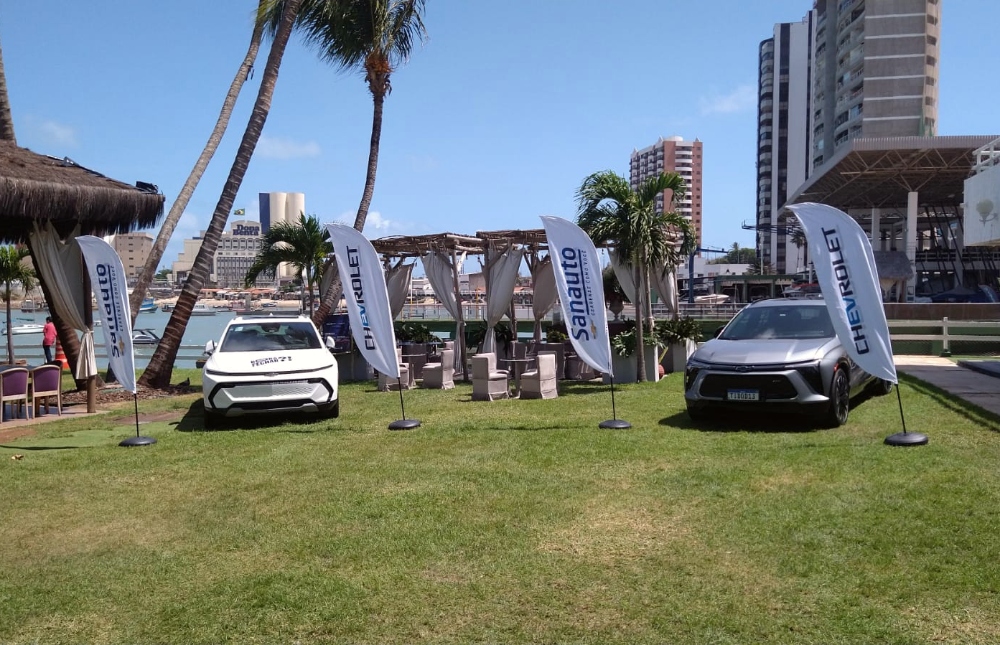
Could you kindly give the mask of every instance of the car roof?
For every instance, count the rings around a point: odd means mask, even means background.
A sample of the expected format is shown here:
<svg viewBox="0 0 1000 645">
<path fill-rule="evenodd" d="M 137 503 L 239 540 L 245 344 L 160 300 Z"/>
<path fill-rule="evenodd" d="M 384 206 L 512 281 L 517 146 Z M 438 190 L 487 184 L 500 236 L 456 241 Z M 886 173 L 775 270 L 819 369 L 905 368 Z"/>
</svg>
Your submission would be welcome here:
<svg viewBox="0 0 1000 645">
<path fill-rule="evenodd" d="M 301 315 L 276 315 L 266 314 L 252 315 L 240 315 L 233 318 L 229 324 L 255 322 L 268 322 L 275 323 L 312 321 L 309 317 Z"/>
<path fill-rule="evenodd" d="M 753 302 L 747 307 L 762 307 L 793 306 L 825 306 L 825 301 L 821 298 L 770 298 Z"/>
</svg>

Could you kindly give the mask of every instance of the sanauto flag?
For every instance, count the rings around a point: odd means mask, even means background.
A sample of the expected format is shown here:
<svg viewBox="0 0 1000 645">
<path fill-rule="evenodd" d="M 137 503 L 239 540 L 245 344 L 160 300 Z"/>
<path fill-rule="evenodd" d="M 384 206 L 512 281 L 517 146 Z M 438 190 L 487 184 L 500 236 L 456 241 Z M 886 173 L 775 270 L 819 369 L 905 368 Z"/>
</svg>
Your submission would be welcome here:
<svg viewBox="0 0 1000 645">
<path fill-rule="evenodd" d="M 545 231 L 563 315 L 570 339 L 580 359 L 598 371 L 612 375 L 611 352 L 600 262 L 595 246 L 589 236 L 578 226 L 564 219 L 551 216 L 541 216 Z"/>
<path fill-rule="evenodd" d="M 836 333 L 852 359 L 865 371 L 879 378 L 896 383 L 897 378 L 875 261 L 870 243 L 862 228 L 849 215 L 831 206 L 815 203 L 788 205 L 803 226 L 820 287 Z"/>
<path fill-rule="evenodd" d="M 95 318 L 100 316 L 110 368 L 125 390 L 137 394 L 130 310 L 124 266 L 119 256 L 112 246 L 102 239 L 94 236 L 81 236 L 76 238 L 87 266 L 91 282 L 91 287 L 97 303 Z"/>
<path fill-rule="evenodd" d="M 379 257 L 371 244 L 360 232 L 349 226 L 338 224 L 327 224 L 344 290 L 353 337 L 358 348 L 369 363 L 381 373 L 394 378 L 400 378 L 399 364 L 396 355 L 396 343 L 386 283 Z"/>
</svg>

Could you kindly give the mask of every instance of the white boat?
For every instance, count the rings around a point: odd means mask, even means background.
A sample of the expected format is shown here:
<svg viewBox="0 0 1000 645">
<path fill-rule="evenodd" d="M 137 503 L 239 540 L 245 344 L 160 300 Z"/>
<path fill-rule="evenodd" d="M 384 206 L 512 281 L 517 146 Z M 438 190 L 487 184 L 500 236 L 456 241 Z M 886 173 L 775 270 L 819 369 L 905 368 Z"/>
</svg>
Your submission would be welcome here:
<svg viewBox="0 0 1000 645">
<path fill-rule="evenodd" d="M 37 323 L 24 323 L 13 325 L 10 329 L 11 335 L 34 334 L 41 334 L 44 330 L 44 325 Z M 5 325 L 0 334 L 6 336 L 8 331 Z"/>
<path fill-rule="evenodd" d="M 196 303 L 193 308 L 191 312 L 191 316 L 213 316 L 217 314 L 216 310 L 210 307 L 203 303 Z"/>
<path fill-rule="evenodd" d="M 731 296 L 724 294 L 707 294 L 709 295 L 696 296 L 694 300 L 695 304 L 708 305 L 722 304 L 728 302 Z"/>
<path fill-rule="evenodd" d="M 132 340 L 134 345 L 156 345 L 161 339 L 156 332 L 151 329 L 144 329 L 137 329 L 133 330 Z"/>
<path fill-rule="evenodd" d="M 159 308 L 151 297 L 148 297 L 144 299 L 139 308 L 139 313 L 152 313 L 157 312 Z"/>
</svg>

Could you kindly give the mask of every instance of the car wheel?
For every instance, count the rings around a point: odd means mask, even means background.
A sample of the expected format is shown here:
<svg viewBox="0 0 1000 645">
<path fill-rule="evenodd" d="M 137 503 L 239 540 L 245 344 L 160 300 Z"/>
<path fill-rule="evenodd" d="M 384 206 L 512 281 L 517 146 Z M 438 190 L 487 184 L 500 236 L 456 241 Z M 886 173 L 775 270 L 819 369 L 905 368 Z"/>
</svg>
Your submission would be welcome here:
<svg viewBox="0 0 1000 645">
<path fill-rule="evenodd" d="M 323 416 L 327 418 L 339 418 L 339 400 L 337 400 L 332 407 L 324 412 Z"/>
<path fill-rule="evenodd" d="M 876 396 L 884 396 L 890 394 L 893 390 L 893 382 L 883 379 L 876 379 L 868 386 L 871 393 Z"/>
<path fill-rule="evenodd" d="M 850 402 L 850 385 L 848 373 L 846 368 L 840 367 L 835 372 L 831 386 L 829 407 L 826 413 L 824 420 L 827 426 L 833 428 L 842 426 L 847 422 Z"/>
</svg>

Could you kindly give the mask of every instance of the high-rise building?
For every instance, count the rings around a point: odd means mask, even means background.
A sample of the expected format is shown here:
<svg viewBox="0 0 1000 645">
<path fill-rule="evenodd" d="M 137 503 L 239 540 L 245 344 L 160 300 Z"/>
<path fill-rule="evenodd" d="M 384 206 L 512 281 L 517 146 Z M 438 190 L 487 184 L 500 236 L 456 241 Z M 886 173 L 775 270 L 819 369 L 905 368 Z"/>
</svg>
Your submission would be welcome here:
<svg viewBox="0 0 1000 645">
<path fill-rule="evenodd" d="M 811 13 L 798 23 L 775 24 L 773 37 L 762 42 L 759 49 L 759 72 L 757 186 L 757 245 L 759 262 L 768 267 L 782 267 L 781 273 L 803 270 L 804 255 L 778 221 L 778 215 L 788 198 L 807 178 L 810 160 L 810 140 L 808 135 Z"/>
<path fill-rule="evenodd" d="M 259 205 L 261 232 L 265 233 L 270 230 L 271 226 L 280 222 L 298 223 L 300 215 L 305 215 L 305 193 L 271 192 L 269 193 L 259 193 Z M 284 264 L 279 268 L 278 279 L 288 279 L 296 277 L 294 270 L 290 265 Z"/>
<path fill-rule="evenodd" d="M 759 114 L 758 137 L 757 244 L 761 260 L 778 273 L 792 273 L 804 268 L 804 250 L 785 235 L 784 223 L 774 219 L 787 198 L 807 179 L 824 167 L 847 141 L 859 137 L 934 136 L 937 123 L 937 93 L 941 0 L 814 0 L 813 10 L 799 23 L 776 24 L 773 37 L 762 42 L 759 51 Z M 803 161 L 800 155 L 804 143 L 808 154 Z"/>
<path fill-rule="evenodd" d="M 262 247 L 261 226 L 257 221 L 239 220 L 231 223 L 229 233 L 222 233 L 213 264 L 213 280 L 219 288 L 243 288 L 248 270 Z M 274 276 L 269 272 L 263 272 L 254 283 L 259 287 L 274 285 Z"/>
<path fill-rule="evenodd" d="M 111 244 L 121 259 L 124 266 L 126 277 L 130 282 L 138 279 L 152 248 L 153 238 L 149 233 L 135 232 L 136 233 L 118 234 L 113 236 Z"/>
<path fill-rule="evenodd" d="M 691 223 L 695 231 L 698 248 L 702 242 L 702 144 L 701 140 L 685 141 L 682 137 L 674 136 L 667 138 L 660 137 L 656 143 L 641 150 L 633 150 L 630 163 L 630 184 L 634 191 L 644 181 L 663 172 L 674 172 L 680 175 L 686 186 L 686 194 L 674 198 L 674 211 L 683 216 Z M 665 207 L 669 208 L 671 197 L 670 190 L 657 197 L 656 208 L 657 212 L 662 213 Z"/>
<path fill-rule="evenodd" d="M 935 136 L 937 120 L 937 89 L 941 7 L 940 0 L 815 0 L 813 12 L 814 27 L 812 105 L 812 168 L 818 167 L 831 159 L 840 145 L 856 137 Z"/>
</svg>

